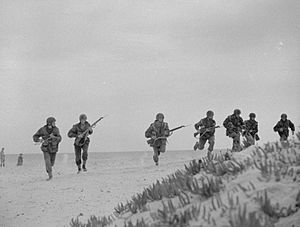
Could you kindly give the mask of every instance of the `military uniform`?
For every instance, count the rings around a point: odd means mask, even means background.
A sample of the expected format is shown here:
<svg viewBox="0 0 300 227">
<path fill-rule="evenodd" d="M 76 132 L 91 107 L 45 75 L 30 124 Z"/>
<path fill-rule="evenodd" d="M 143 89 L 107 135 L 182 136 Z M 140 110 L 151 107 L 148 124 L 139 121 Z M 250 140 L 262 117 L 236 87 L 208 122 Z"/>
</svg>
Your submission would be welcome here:
<svg viewBox="0 0 300 227">
<path fill-rule="evenodd" d="M 199 143 L 196 143 L 195 147 L 194 145 L 194 149 L 195 151 L 198 147 L 199 150 L 203 150 L 207 140 L 209 144 L 208 151 L 213 151 L 213 149 L 215 142 L 215 138 L 214 133 L 215 135 L 215 131 L 216 121 L 212 119 L 207 117 L 202 119 L 197 123 L 194 126 L 197 131 L 198 131 L 200 127 L 200 130 Z M 209 129 L 210 128 L 212 129 Z"/>
<path fill-rule="evenodd" d="M 243 126 L 244 128 L 244 123 L 242 118 L 241 117 L 236 115 L 237 114 L 233 114 L 229 116 L 224 120 L 223 125 L 226 129 L 226 135 L 233 139 L 233 142 L 232 151 L 239 151 L 242 149 L 240 143 L 240 137 L 242 130 Z"/>
<path fill-rule="evenodd" d="M 155 140 L 153 140 L 154 143 L 149 145 L 153 147 L 154 154 L 153 157 L 154 162 L 157 163 L 158 163 L 160 153 L 164 153 L 166 150 L 166 144 L 167 140 L 166 137 L 169 136 L 169 128 L 167 123 L 165 122 L 160 122 L 157 120 L 155 120 L 155 122 L 151 124 L 147 130 L 146 129 L 145 136 L 147 138 L 151 138 L 154 136 L 159 139 Z M 159 137 L 163 137 L 164 138 L 159 138 Z"/>
<path fill-rule="evenodd" d="M 282 141 L 286 141 L 288 139 L 289 133 L 289 128 L 291 129 L 294 134 L 295 128 L 295 127 L 293 123 L 289 120 L 288 119 L 284 120 L 281 119 L 274 127 L 273 130 L 279 134 L 281 142 Z"/>
<path fill-rule="evenodd" d="M 48 173 L 50 180 L 52 177 L 52 167 L 54 166 L 55 162 L 56 154 L 58 151 L 59 143 L 61 142 L 62 138 L 60 134 L 59 130 L 56 126 L 52 126 L 50 129 L 47 124 L 46 126 L 41 127 L 33 136 L 33 141 L 35 142 L 39 142 L 41 137 L 44 142 L 43 141 L 41 145 L 41 149 L 43 152 L 46 169 L 47 174 Z M 49 138 L 52 133 L 53 138 Z"/>
<path fill-rule="evenodd" d="M 81 165 L 81 150 L 82 152 L 82 159 L 84 163 L 87 161 L 88 155 L 88 149 L 90 141 L 91 140 L 87 137 L 86 141 L 80 146 L 76 145 L 74 141 L 75 159 L 76 165 L 79 166 Z M 68 133 L 68 137 L 72 138 L 76 138 L 81 134 L 90 128 L 90 123 L 86 121 L 83 126 L 80 122 L 74 125 L 73 126 L 69 131 Z M 91 128 L 88 133 L 92 135 L 93 131 Z"/>
<path fill-rule="evenodd" d="M 258 123 L 257 121 L 253 119 L 249 119 L 244 122 L 245 128 L 244 133 L 243 131 L 243 136 L 245 136 L 246 140 L 249 144 L 253 145 L 255 144 L 255 140 L 257 140 L 258 136 L 256 135 L 258 131 Z"/>
</svg>

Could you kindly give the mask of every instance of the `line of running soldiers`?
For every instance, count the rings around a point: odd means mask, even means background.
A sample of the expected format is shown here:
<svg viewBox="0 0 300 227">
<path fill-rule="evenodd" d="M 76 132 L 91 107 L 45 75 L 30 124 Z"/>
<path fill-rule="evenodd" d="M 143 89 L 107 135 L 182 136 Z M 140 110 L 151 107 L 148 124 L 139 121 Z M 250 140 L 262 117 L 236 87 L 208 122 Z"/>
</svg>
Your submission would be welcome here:
<svg viewBox="0 0 300 227">
<path fill-rule="evenodd" d="M 59 144 L 62 139 L 58 128 L 55 124 L 56 120 L 53 116 L 46 119 L 46 125 L 40 128 L 33 136 L 33 142 L 41 142 L 41 149 L 43 152 L 47 175 L 49 181 L 53 178 L 52 169 L 55 163 L 56 153 L 58 152 Z M 240 139 L 241 133 L 251 145 L 260 138 L 257 136 L 258 130 L 258 123 L 255 119 L 255 114 L 253 113 L 249 114 L 250 120 L 245 121 L 240 117 L 241 111 L 236 109 L 233 114 L 229 116 L 224 120 L 223 125 L 226 129 L 226 135 L 233 139 L 233 144 L 232 151 L 241 151 Z M 145 137 L 152 139 L 155 141 L 152 145 L 154 153 L 153 158 L 156 165 L 158 165 L 159 157 L 160 154 L 166 152 L 166 147 L 167 139 L 170 135 L 170 131 L 168 123 L 164 122 L 164 116 L 162 113 L 158 113 L 155 120 L 145 132 Z M 212 153 L 215 142 L 215 129 L 217 128 L 215 120 L 213 119 L 214 115 L 213 111 L 208 110 L 205 117 L 195 124 L 195 128 L 199 134 L 199 141 L 194 145 L 194 150 L 203 150 L 207 140 L 209 144 L 208 151 L 208 156 Z M 83 136 L 84 132 L 87 132 L 87 135 L 91 135 L 93 130 L 84 113 L 79 116 L 79 123 L 74 124 L 67 134 L 69 138 L 75 138 L 75 140 Z M 86 163 L 88 156 L 88 150 L 90 139 L 87 137 L 83 144 L 78 145 L 74 142 L 75 160 L 79 174 L 81 170 L 86 171 Z M 281 119 L 274 127 L 274 131 L 279 133 L 281 142 L 287 140 L 289 135 L 289 127 L 294 135 L 295 128 L 293 123 L 287 119 L 287 114 L 282 114 Z"/>
<path fill-rule="evenodd" d="M 245 136 L 246 142 L 250 145 L 254 145 L 255 141 L 259 140 L 258 134 L 258 123 L 255 119 L 257 114 L 251 112 L 249 115 L 249 120 L 243 121 L 241 116 L 241 112 L 239 109 L 235 109 L 232 115 L 230 115 L 224 120 L 223 125 L 226 129 L 226 135 L 233 139 L 232 151 L 235 152 L 241 151 L 242 150 L 240 139 L 241 135 Z M 164 120 L 164 116 L 161 112 L 156 115 L 156 119 L 145 132 L 145 137 L 153 139 L 155 143 L 151 145 L 154 152 L 153 159 L 157 166 L 158 164 L 160 154 L 166 152 L 166 147 L 167 137 L 170 136 L 168 124 Z M 213 151 L 215 142 L 215 129 L 218 128 L 214 119 L 214 112 L 210 110 L 206 112 L 206 117 L 197 122 L 194 126 L 197 131 L 193 136 L 199 134 L 199 141 L 194 146 L 194 150 L 203 150 L 207 140 L 209 145 L 207 156 L 211 158 L 211 152 Z M 293 136 L 294 135 L 295 127 L 291 121 L 287 119 L 287 114 L 282 113 L 280 121 L 274 126 L 273 130 L 279 134 L 281 141 L 287 141 L 289 134 L 289 127 L 292 131 Z"/>
</svg>

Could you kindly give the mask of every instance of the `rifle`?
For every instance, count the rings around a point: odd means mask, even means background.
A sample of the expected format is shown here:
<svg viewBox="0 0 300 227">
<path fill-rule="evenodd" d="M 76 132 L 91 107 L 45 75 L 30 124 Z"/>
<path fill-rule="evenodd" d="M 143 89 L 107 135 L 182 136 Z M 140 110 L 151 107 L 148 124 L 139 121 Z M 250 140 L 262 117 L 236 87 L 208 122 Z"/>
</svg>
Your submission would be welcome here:
<svg viewBox="0 0 300 227">
<path fill-rule="evenodd" d="M 35 142 L 34 145 L 38 145 L 43 144 L 44 146 L 48 146 L 48 144 L 50 141 L 51 137 L 49 137 L 45 139 L 41 139 L 39 142 Z"/>
<path fill-rule="evenodd" d="M 167 137 L 165 136 L 160 136 L 162 137 L 158 137 L 154 139 L 152 138 L 148 140 L 147 141 L 147 142 L 151 147 L 155 145 L 153 144 L 155 144 L 157 140 L 162 139 L 167 139 Z M 176 127 L 174 128 L 169 130 L 170 135 L 168 136 L 171 136 L 172 135 L 174 131 L 178 130 L 184 127 L 186 127 L 189 125 L 182 125 L 178 127 Z"/>
<path fill-rule="evenodd" d="M 203 132 L 201 132 L 201 135 L 200 132 L 200 130 L 194 133 L 194 137 L 196 137 L 196 136 L 200 134 L 200 135 L 200 139 L 205 133 L 206 135 L 206 132 L 210 131 L 212 129 L 220 128 L 220 126 L 212 126 L 214 127 L 205 128 L 205 131 Z"/>
<path fill-rule="evenodd" d="M 95 127 L 98 122 L 102 120 L 105 116 L 103 117 L 101 117 L 97 120 L 87 129 L 82 133 L 77 136 L 79 137 L 76 137 L 75 141 L 75 145 L 80 146 L 82 146 L 86 141 L 88 137 L 88 133 L 90 130 L 91 129 Z"/>
</svg>

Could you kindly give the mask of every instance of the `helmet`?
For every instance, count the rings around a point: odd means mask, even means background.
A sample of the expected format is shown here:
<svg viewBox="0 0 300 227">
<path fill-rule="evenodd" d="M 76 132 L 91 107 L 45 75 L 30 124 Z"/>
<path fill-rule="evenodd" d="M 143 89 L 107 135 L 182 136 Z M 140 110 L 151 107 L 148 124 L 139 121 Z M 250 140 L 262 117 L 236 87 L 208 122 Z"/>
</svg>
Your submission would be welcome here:
<svg viewBox="0 0 300 227">
<path fill-rule="evenodd" d="M 281 115 L 281 119 L 284 119 L 282 118 L 287 119 L 287 114 L 283 113 Z"/>
<path fill-rule="evenodd" d="M 164 115 L 162 113 L 158 113 L 156 116 L 156 120 L 158 120 L 161 116 L 164 120 Z"/>
<path fill-rule="evenodd" d="M 241 114 L 241 111 L 239 109 L 235 109 L 234 112 L 234 114 L 239 114 L 237 115 Z"/>
<path fill-rule="evenodd" d="M 53 117 L 49 117 L 48 119 L 47 117 L 46 124 L 49 125 L 56 121 L 57 120 Z"/>
<path fill-rule="evenodd" d="M 209 117 L 213 117 L 214 116 L 214 112 L 210 110 L 208 112 L 207 110 L 206 116 Z"/>
<path fill-rule="evenodd" d="M 251 118 L 255 118 L 256 116 L 256 114 L 254 113 L 250 113 L 249 116 Z"/>
<path fill-rule="evenodd" d="M 81 114 L 79 117 L 80 122 L 82 120 L 87 120 L 87 118 L 86 114 Z"/>
</svg>

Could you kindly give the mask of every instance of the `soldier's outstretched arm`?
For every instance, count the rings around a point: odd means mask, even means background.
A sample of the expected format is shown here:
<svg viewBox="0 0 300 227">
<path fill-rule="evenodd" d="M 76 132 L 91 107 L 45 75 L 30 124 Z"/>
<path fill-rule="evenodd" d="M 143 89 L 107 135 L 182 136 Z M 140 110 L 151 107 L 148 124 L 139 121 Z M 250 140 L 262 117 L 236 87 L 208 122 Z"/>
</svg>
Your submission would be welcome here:
<svg viewBox="0 0 300 227">
<path fill-rule="evenodd" d="M 40 137 L 42 137 L 43 136 L 41 132 L 43 130 L 39 129 L 33 136 L 33 141 L 35 142 L 39 142 L 40 141 Z"/>
<path fill-rule="evenodd" d="M 75 124 L 69 131 L 67 135 L 68 135 L 69 138 L 72 138 L 77 136 L 77 130 L 75 126 Z"/>
<path fill-rule="evenodd" d="M 194 125 L 195 129 L 198 131 L 200 127 L 203 127 L 204 125 L 201 119 L 199 122 Z"/>
<path fill-rule="evenodd" d="M 289 120 L 289 126 L 293 132 L 295 131 L 295 127 L 293 123 Z"/>
<path fill-rule="evenodd" d="M 223 125 L 226 129 L 228 127 L 229 119 L 228 117 L 224 120 Z"/>
<path fill-rule="evenodd" d="M 255 134 L 258 133 L 258 123 L 257 123 L 254 128 L 254 132 Z"/>
<path fill-rule="evenodd" d="M 276 133 L 278 131 L 280 126 L 279 125 L 279 121 L 273 128 L 273 129 Z"/>
<path fill-rule="evenodd" d="M 152 126 L 151 124 L 147 130 L 146 129 L 145 136 L 147 138 L 151 138 L 152 136 Z"/>
</svg>

